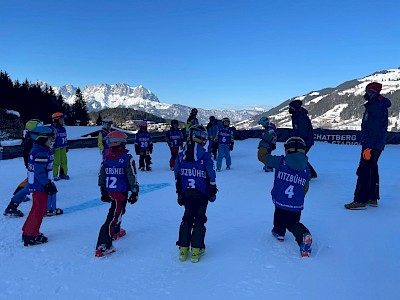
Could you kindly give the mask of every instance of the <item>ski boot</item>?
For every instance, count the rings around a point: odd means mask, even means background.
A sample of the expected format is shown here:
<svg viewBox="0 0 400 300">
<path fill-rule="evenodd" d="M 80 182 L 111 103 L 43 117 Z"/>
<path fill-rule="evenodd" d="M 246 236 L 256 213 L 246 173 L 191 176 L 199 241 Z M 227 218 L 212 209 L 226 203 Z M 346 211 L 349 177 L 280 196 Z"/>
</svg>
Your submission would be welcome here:
<svg viewBox="0 0 400 300">
<path fill-rule="evenodd" d="M 152 169 L 150 165 L 147 165 L 146 167 L 146 171 L 151 171 Z"/>
<path fill-rule="evenodd" d="M 192 262 L 196 263 L 199 262 L 200 257 L 204 255 L 204 249 L 200 248 L 193 248 L 192 246 L 191 250 L 192 254 L 191 258 L 191 262 Z"/>
<path fill-rule="evenodd" d="M 112 238 L 113 242 L 114 241 L 126 235 L 126 230 L 124 229 L 120 229 L 120 231 L 116 233 L 113 233 Z"/>
<path fill-rule="evenodd" d="M 16 217 L 23 217 L 24 215 L 21 211 L 17 209 L 19 205 L 18 203 L 10 201 L 9 205 L 8 205 L 3 214 L 5 215 L 3 216 Z"/>
<path fill-rule="evenodd" d="M 304 234 L 303 235 L 303 240 L 300 246 L 300 253 L 302 257 L 309 257 L 311 253 L 312 249 L 312 237 L 310 233 L 306 233 Z"/>
<path fill-rule="evenodd" d="M 41 244 L 46 243 L 48 242 L 48 238 L 43 235 L 43 233 L 39 233 L 36 237 L 33 237 L 22 234 L 22 241 L 24 242 L 24 246 L 30 246 L 37 245 Z"/>
<path fill-rule="evenodd" d="M 107 248 L 108 247 L 104 244 L 102 244 L 97 247 L 95 251 L 95 256 L 98 257 L 102 257 L 113 253 L 117 251 L 116 250 L 111 244 L 111 246 Z"/>
<path fill-rule="evenodd" d="M 179 256 L 179 260 L 183 262 L 184 261 L 186 261 L 188 255 L 189 247 L 183 247 L 179 246 L 179 252 L 180 252 Z"/>
<path fill-rule="evenodd" d="M 65 174 L 63 174 L 59 176 L 60 179 L 69 180 L 70 180 L 70 176 Z"/>
<path fill-rule="evenodd" d="M 284 236 L 281 236 L 277 234 L 274 230 L 273 228 L 271 231 L 271 232 L 274 237 L 280 242 L 284 242 Z"/>
</svg>

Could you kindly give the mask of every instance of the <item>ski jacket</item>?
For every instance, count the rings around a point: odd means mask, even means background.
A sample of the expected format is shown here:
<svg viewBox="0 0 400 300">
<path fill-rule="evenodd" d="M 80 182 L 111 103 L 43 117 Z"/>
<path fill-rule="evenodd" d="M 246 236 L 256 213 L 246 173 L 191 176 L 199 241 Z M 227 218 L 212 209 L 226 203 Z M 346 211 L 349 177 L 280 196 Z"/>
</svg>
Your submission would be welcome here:
<svg viewBox="0 0 400 300">
<path fill-rule="evenodd" d="M 166 132 L 166 140 L 168 144 L 169 147 L 175 147 L 177 148 L 183 146 L 184 136 L 181 130 L 178 129 L 174 130 L 171 128 L 170 130 Z"/>
<path fill-rule="evenodd" d="M 190 115 L 185 125 L 186 133 L 188 133 L 189 129 L 191 126 L 199 124 L 199 122 L 197 118 L 198 117 L 192 117 L 194 116 Z"/>
<path fill-rule="evenodd" d="M 30 133 L 26 133 L 28 134 L 25 137 L 25 138 L 22 143 L 23 149 L 23 156 L 25 167 L 28 168 L 29 156 L 31 150 L 33 146 L 34 142 L 31 138 L 30 135 Z"/>
<path fill-rule="evenodd" d="M 45 191 L 44 185 L 48 184 L 53 177 L 53 173 L 52 169 L 54 158 L 54 151 L 51 149 L 41 145 L 34 143 L 31 151 L 29 156 L 28 167 L 28 175 L 29 191 Z"/>
<path fill-rule="evenodd" d="M 222 128 L 223 125 L 222 125 L 221 121 L 217 120 L 214 123 L 210 122 L 208 123 L 206 128 L 207 130 L 208 135 L 208 139 L 211 141 L 217 141 L 217 135 L 218 131 Z"/>
<path fill-rule="evenodd" d="M 135 138 L 135 145 L 136 145 L 138 150 L 141 151 L 148 151 L 152 150 L 152 140 L 150 135 L 148 131 L 145 131 L 139 130 L 136 135 Z"/>
<path fill-rule="evenodd" d="M 182 194 L 189 189 L 195 189 L 210 197 L 210 185 L 216 185 L 216 175 L 213 161 L 209 152 L 207 152 L 199 143 L 187 142 L 184 147 L 183 150 L 179 153 L 175 163 L 174 171 L 177 193 Z"/>
<path fill-rule="evenodd" d="M 56 135 L 54 145 L 53 147 L 56 148 L 66 148 L 68 140 L 67 139 L 67 134 L 66 130 L 64 126 L 52 126 L 53 129 L 54 127 L 56 131 Z"/>
<path fill-rule="evenodd" d="M 374 93 L 370 96 L 370 100 L 364 104 L 365 110 L 362 121 L 361 128 L 361 135 L 360 142 L 363 148 L 367 148 L 383 150 L 385 146 L 386 142 L 386 138 L 388 123 L 388 109 L 391 105 L 391 101 L 388 99 L 376 93 Z"/>
<path fill-rule="evenodd" d="M 301 107 L 297 110 L 293 111 L 291 116 L 292 120 L 292 129 L 290 137 L 291 136 L 297 136 L 302 138 L 305 142 L 307 146 L 311 146 L 314 145 L 314 137 L 312 125 L 309 117 L 308 116 L 308 112 L 305 108 Z"/>
<path fill-rule="evenodd" d="M 226 144 L 224 145 L 230 144 L 234 142 L 234 133 L 232 128 L 230 127 L 223 127 L 217 132 L 217 136 L 216 138 L 220 146 Z"/>
<path fill-rule="evenodd" d="M 109 154 L 106 155 L 103 160 L 100 167 L 100 171 L 98 181 L 98 185 L 103 189 L 109 192 L 122 192 L 135 191 L 135 187 L 137 183 L 135 162 L 132 155 L 128 154 L 128 150 L 124 149 L 112 149 Z"/>
<path fill-rule="evenodd" d="M 271 149 L 271 151 L 274 147 L 274 149 L 277 148 L 272 146 L 275 145 L 276 145 L 277 139 L 277 135 L 275 131 L 272 127 L 267 127 L 262 133 L 261 140 L 259 143 L 258 148 L 262 148 Z"/>
<path fill-rule="evenodd" d="M 307 165 L 308 159 L 306 155 L 300 152 L 299 152 L 281 156 L 267 155 L 266 165 L 275 169 L 274 185 L 271 191 L 272 199 L 273 203 L 278 207 L 285 210 L 298 212 L 304 209 L 304 203 L 305 191 L 308 189 L 310 177 L 310 170 Z"/>
</svg>

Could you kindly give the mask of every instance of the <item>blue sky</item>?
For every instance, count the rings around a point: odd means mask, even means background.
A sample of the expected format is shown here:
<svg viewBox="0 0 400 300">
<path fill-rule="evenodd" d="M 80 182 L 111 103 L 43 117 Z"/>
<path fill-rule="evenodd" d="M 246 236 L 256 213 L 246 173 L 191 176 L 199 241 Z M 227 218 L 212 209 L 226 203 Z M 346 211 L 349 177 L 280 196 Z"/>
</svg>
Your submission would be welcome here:
<svg viewBox="0 0 400 300">
<path fill-rule="evenodd" d="M 345 81 L 366 76 L 376 71 L 400 67 L 400 28 L 398 16 L 400 9 L 399 1 L 344 0 L 330 1 L 307 0 L 303 1 L 233 0 L 179 0 L 67 1 L 14 1 L 0 1 L 0 70 L 6 71 L 12 79 L 35 81 L 42 80 L 53 86 L 68 84 L 81 87 L 91 84 L 108 83 L 126 83 L 132 86 L 142 85 L 156 94 L 161 102 L 216 109 L 259 105 L 274 106 L 292 97 L 327 87 L 333 87 Z"/>
</svg>

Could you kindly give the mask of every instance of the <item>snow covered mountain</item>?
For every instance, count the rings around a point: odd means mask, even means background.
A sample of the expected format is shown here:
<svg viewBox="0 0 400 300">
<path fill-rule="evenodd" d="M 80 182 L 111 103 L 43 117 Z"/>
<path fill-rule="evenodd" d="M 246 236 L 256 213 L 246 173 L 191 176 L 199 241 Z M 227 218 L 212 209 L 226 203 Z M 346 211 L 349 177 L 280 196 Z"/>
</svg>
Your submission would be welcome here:
<svg viewBox="0 0 400 300">
<path fill-rule="evenodd" d="M 90 85 L 86 86 L 81 90 L 89 111 L 98 111 L 107 108 L 125 107 L 132 108 L 143 111 L 168 119 L 177 119 L 182 121 L 186 121 L 192 108 L 187 106 L 176 104 L 171 104 L 161 103 L 156 95 L 149 90 L 142 86 L 132 87 L 123 83 L 110 85 L 106 84 Z M 260 110 L 256 109 L 252 110 L 206 110 L 197 107 L 199 121 L 204 124 L 207 124 L 209 116 L 213 115 L 217 118 L 229 117 L 233 123 L 235 122 L 247 119 L 259 114 Z M 68 104 L 73 104 L 75 95 L 77 88 L 71 85 L 65 85 L 60 87 L 53 87 L 56 94 L 61 94 Z"/>
<path fill-rule="evenodd" d="M 388 69 L 390 70 L 380 71 L 360 79 L 356 79 L 345 82 L 335 88 L 327 88 L 317 91 L 313 91 L 305 95 L 292 98 L 287 100 L 276 107 L 262 114 L 250 119 L 239 122 L 236 127 L 240 129 L 245 129 L 252 128 L 257 126 L 257 122 L 261 116 L 269 116 L 272 121 L 279 127 L 291 127 L 291 119 L 288 110 L 288 106 L 289 102 L 298 99 L 303 101 L 303 105 L 308 111 L 314 128 L 359 130 L 364 110 L 363 104 L 365 103 L 363 96 L 365 92 L 365 88 L 368 83 L 375 81 L 383 84 L 383 88 L 381 93 L 391 100 L 392 105 L 389 109 L 389 131 L 400 131 L 400 69 Z"/>
</svg>

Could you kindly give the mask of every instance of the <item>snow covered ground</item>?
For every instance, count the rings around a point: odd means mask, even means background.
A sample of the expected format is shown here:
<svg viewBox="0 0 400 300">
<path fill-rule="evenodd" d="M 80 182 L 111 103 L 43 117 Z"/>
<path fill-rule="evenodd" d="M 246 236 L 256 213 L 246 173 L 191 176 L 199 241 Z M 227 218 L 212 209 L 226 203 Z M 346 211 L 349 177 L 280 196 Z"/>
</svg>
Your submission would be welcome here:
<svg viewBox="0 0 400 300">
<path fill-rule="evenodd" d="M 21 228 L 25 219 L 0 217 L 0 299 L 248 299 L 398 299 L 398 283 L 400 278 L 399 237 L 400 212 L 398 198 L 398 160 L 399 146 L 388 145 L 380 158 L 381 196 L 378 209 L 369 207 L 366 211 L 345 211 L 343 204 L 351 202 L 356 180 L 355 172 L 358 164 L 360 146 L 352 146 L 317 143 L 308 155 L 318 174 L 318 179 L 312 181 L 302 216 L 303 223 L 310 229 L 314 240 L 312 257 L 301 258 L 293 236 L 288 232 L 284 243 L 277 242 L 270 234 L 274 209 L 270 194 L 273 181 L 273 173 L 264 173 L 256 155 L 258 139 L 236 141 L 232 157 L 232 169 L 217 173 L 218 194 L 216 202 L 209 205 L 207 215 L 206 253 L 199 263 L 179 262 L 176 243 L 183 210 L 176 202 L 173 174 L 168 167 L 169 152 L 165 143 L 156 143 L 153 157 L 153 171 L 138 173 L 141 190 L 139 202 L 128 206 L 122 223 L 128 235 L 113 243 L 118 251 L 109 257 L 95 258 L 94 253 L 98 232 L 105 219 L 109 206 L 100 202 L 96 178 L 101 158 L 97 149 L 71 149 L 68 154 L 71 180 L 58 182 L 58 207 L 65 209 L 65 215 L 44 218 L 41 230 L 50 239 L 47 244 L 24 248 L 21 240 Z M 22 158 L 0 161 L 2 212 L 16 186 L 26 176 Z M 30 202 L 19 205 L 22 211 L 28 215 Z M 274 154 L 283 154 L 283 146 L 280 142 Z M 127 146 L 133 153 L 133 145 Z"/>
</svg>

